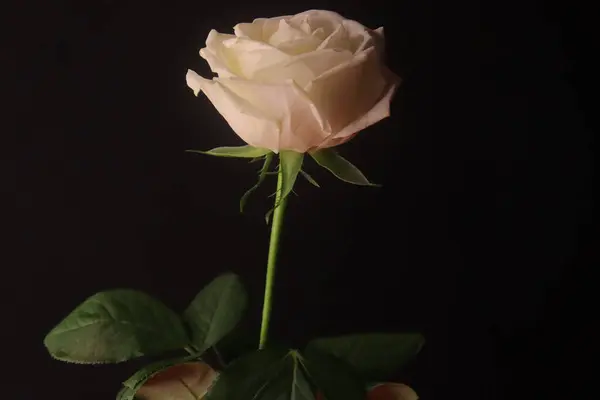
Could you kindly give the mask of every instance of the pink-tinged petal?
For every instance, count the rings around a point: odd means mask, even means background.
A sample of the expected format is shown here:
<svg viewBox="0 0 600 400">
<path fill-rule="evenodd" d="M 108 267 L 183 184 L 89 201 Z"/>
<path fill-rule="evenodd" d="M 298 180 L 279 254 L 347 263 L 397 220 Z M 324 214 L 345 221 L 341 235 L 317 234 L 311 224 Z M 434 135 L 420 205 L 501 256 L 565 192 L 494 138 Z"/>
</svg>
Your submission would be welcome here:
<svg viewBox="0 0 600 400">
<path fill-rule="evenodd" d="M 319 145 L 319 148 L 335 147 L 348 141 L 352 138 L 359 132 L 376 123 L 385 118 L 389 117 L 390 113 L 390 103 L 400 83 L 400 79 L 396 77 L 396 80 L 390 84 L 383 97 L 366 113 L 356 120 L 351 123 L 339 132 L 326 139 L 324 142 Z"/>
<path fill-rule="evenodd" d="M 339 132 L 371 109 L 383 95 L 388 84 L 383 75 L 383 70 L 377 53 L 373 47 L 363 52 L 358 54 L 352 59 L 326 72 L 309 83 L 306 88 L 306 92 L 313 101 L 323 117 L 329 122 L 334 134 Z"/>
<path fill-rule="evenodd" d="M 371 31 L 373 44 L 374 46 L 381 55 L 383 57 L 385 53 L 385 44 L 384 27 L 380 27 L 372 31 Z"/>
<path fill-rule="evenodd" d="M 208 80 L 200 76 L 193 71 L 189 70 L 186 77 L 188 85 L 197 94 L 201 90 L 207 97 L 218 111 L 225 119 L 238 136 L 248 144 L 257 147 L 269 148 L 274 151 L 278 151 L 279 145 L 280 128 L 278 122 L 270 118 L 270 116 L 233 92 L 227 87 L 220 83 L 221 78 L 216 78 L 212 80 Z"/>
<path fill-rule="evenodd" d="M 367 395 L 367 400 L 418 400 L 419 398 L 417 394 L 413 389 L 406 385 L 397 383 L 383 383 L 376 386 L 369 391 Z"/>
<path fill-rule="evenodd" d="M 191 362 L 183 364 L 176 365 L 160 372 L 153 376 L 142 385 L 138 390 L 135 397 L 141 400 L 189 399 L 200 399 L 204 398 L 206 393 L 217 377 L 217 372 L 212 369 L 209 365 L 202 362 Z"/>
<path fill-rule="evenodd" d="M 267 84 L 238 79 L 219 79 L 220 84 L 225 87 L 234 95 L 244 100 L 259 112 L 271 121 L 275 121 L 279 128 L 278 137 L 274 137 L 262 135 L 260 139 L 263 143 L 257 143 L 259 139 L 254 140 L 256 146 L 268 148 L 275 151 L 280 149 L 304 152 L 320 143 L 327 137 L 331 135 L 331 131 L 326 121 L 322 119 L 316 107 L 301 88 L 292 81 L 281 84 Z"/>
</svg>

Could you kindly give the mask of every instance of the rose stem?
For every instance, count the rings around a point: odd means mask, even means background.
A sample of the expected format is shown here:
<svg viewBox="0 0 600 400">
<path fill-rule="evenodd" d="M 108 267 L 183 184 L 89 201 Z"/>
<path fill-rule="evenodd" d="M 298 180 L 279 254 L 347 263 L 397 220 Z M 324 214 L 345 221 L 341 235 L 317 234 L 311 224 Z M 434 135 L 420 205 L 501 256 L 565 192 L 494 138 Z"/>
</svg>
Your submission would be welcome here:
<svg viewBox="0 0 600 400">
<path fill-rule="evenodd" d="M 272 306 L 272 294 L 274 283 L 274 278 L 276 267 L 276 260 L 281 230 L 283 222 L 283 217 L 287 200 L 286 198 L 281 199 L 283 179 L 281 162 L 279 164 L 277 186 L 275 201 L 274 211 L 273 215 L 268 256 L 265 289 L 263 304 L 259 349 L 263 349 L 267 341 L 270 317 Z"/>
</svg>

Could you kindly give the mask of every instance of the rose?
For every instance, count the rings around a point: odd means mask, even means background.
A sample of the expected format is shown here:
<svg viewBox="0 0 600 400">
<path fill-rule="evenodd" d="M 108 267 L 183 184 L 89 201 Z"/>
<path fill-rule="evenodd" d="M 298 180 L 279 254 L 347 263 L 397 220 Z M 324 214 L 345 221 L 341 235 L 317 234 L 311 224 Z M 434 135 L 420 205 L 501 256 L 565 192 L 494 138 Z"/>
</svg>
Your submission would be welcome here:
<svg viewBox="0 0 600 400">
<path fill-rule="evenodd" d="M 358 132 L 389 115 L 389 105 L 399 79 L 383 65 L 383 29 L 371 30 L 356 22 L 329 11 L 311 10 L 292 16 L 256 19 L 251 23 L 240 23 L 234 27 L 235 35 L 223 34 L 211 30 L 200 55 L 209 63 L 211 70 L 219 76 L 208 81 L 189 69 L 186 77 L 187 83 L 197 96 L 201 90 L 239 136 L 249 145 L 269 149 L 275 152 L 282 150 L 293 150 L 301 153 L 339 145 L 349 140 Z"/>
</svg>

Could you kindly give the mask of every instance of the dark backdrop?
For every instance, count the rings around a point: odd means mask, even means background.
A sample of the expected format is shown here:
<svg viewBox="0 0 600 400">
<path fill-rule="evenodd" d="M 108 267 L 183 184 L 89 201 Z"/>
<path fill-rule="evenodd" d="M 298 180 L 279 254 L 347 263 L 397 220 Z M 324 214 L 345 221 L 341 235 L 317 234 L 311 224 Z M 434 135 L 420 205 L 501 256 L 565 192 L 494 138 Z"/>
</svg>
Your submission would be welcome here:
<svg viewBox="0 0 600 400">
<path fill-rule="evenodd" d="M 370 1 L 234 2 L 108 0 L 92 2 L 21 2 L 11 14 L 15 55 L 10 54 L 11 116 L 17 133 L 16 228 L 16 246 L 8 245 L 3 287 L 8 297 L 3 328 L 11 378 L 8 398 L 112 399 L 133 365 L 93 367 L 68 365 L 50 359 L 41 342 L 48 330 L 89 294 L 112 287 L 129 287 L 147 291 L 180 310 L 201 287 L 219 273 L 232 269 L 243 277 L 251 296 L 249 328 L 258 323 L 269 231 L 263 220 L 274 181 L 250 199 L 245 215 L 238 214 L 238 198 L 255 180 L 255 164 L 183 153 L 185 149 L 241 144 L 205 97 L 195 98 L 184 82 L 188 67 L 208 75 L 210 71 L 198 54 L 211 27 L 226 33 L 238 22 L 318 8 L 332 9 L 372 27 L 385 26 L 390 66 L 405 79 L 392 105 L 392 117 L 362 133 L 339 150 L 384 188 L 372 190 L 343 184 L 319 169 L 308 168 L 321 185 L 320 190 L 301 181 L 287 211 L 275 292 L 272 336 L 301 342 L 312 336 L 370 330 L 417 330 L 429 340 L 419 358 L 398 378 L 414 386 L 422 398 L 503 399 L 574 395 L 583 376 L 579 359 L 592 341 L 582 332 L 591 316 L 585 309 L 591 296 L 581 283 L 592 262 L 591 231 L 591 137 L 586 131 L 583 106 L 575 91 L 580 61 L 570 44 L 576 32 L 563 24 L 583 16 L 519 2 Z"/>
</svg>

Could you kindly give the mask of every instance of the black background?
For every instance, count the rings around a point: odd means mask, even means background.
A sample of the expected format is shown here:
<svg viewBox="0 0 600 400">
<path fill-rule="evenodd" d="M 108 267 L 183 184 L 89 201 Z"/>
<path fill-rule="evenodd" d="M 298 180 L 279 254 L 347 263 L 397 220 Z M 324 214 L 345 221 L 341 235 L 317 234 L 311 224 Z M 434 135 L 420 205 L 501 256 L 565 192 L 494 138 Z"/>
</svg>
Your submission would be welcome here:
<svg viewBox="0 0 600 400">
<path fill-rule="evenodd" d="M 184 153 L 185 149 L 242 144 L 206 98 L 195 98 L 184 82 L 188 67 L 208 76 L 208 67 L 198 54 L 211 27 L 228 33 L 237 22 L 298 12 L 312 8 L 331 9 L 371 27 L 385 26 L 390 67 L 405 79 L 392 104 L 392 117 L 368 129 L 339 150 L 384 188 L 351 187 L 309 164 L 307 168 L 322 186 L 320 190 L 300 181 L 287 211 L 275 292 L 272 337 L 300 342 L 314 336 L 373 330 L 422 332 L 429 341 L 421 354 L 398 379 L 411 384 L 423 399 L 479 399 L 576 397 L 585 374 L 581 359 L 592 343 L 589 327 L 591 294 L 583 284 L 592 264 L 591 136 L 585 125 L 580 76 L 582 62 L 572 43 L 587 35 L 584 13 L 521 2 L 364 1 L 234 2 L 108 0 L 91 2 L 21 2 L 5 16 L 12 20 L 14 45 L 9 51 L 9 125 L 17 131 L 16 224 L 6 245 L 4 339 L 5 368 L 11 368 L 8 398 L 112 399 L 134 366 L 128 365 L 93 367 L 62 364 L 49 358 L 42 344 L 43 336 L 78 303 L 98 290 L 125 286 L 149 292 L 180 311 L 200 288 L 218 274 L 230 270 L 241 274 L 252 297 L 248 328 L 258 323 L 269 234 L 264 221 L 274 180 L 250 199 L 245 215 L 238 214 L 238 197 L 254 183 L 256 164 Z"/>
</svg>

